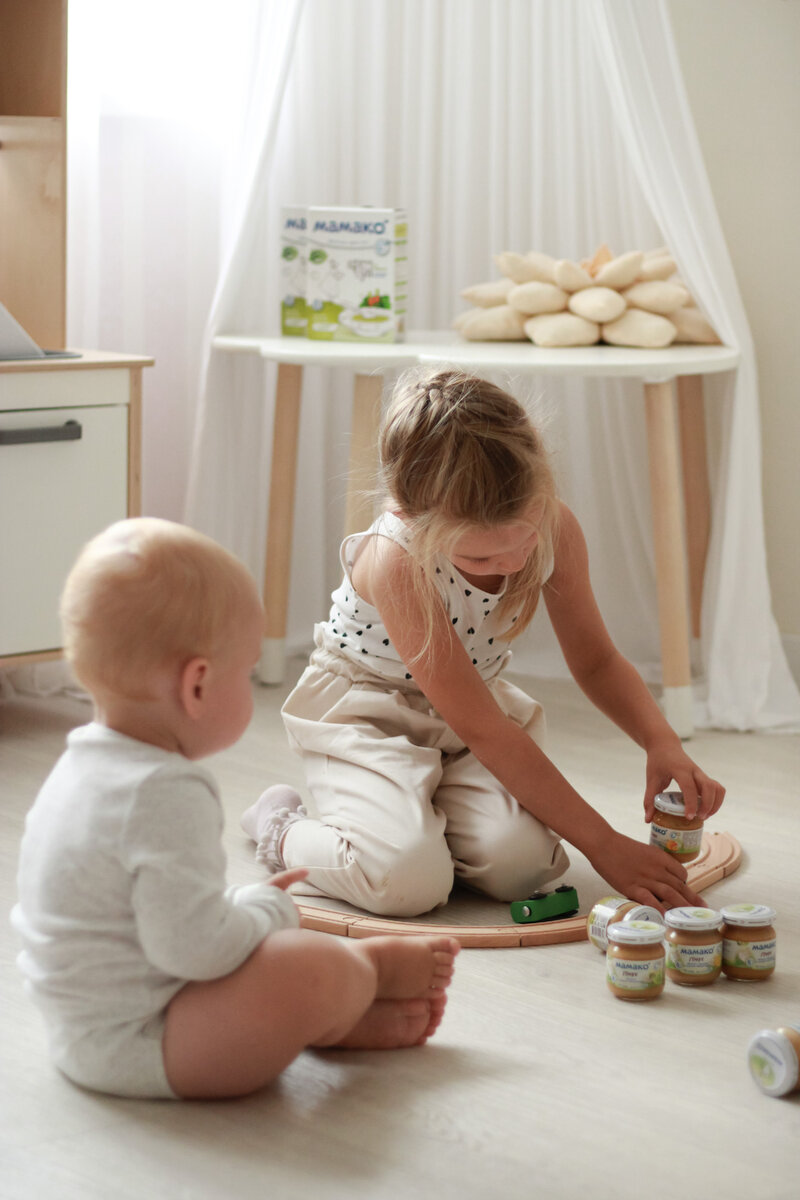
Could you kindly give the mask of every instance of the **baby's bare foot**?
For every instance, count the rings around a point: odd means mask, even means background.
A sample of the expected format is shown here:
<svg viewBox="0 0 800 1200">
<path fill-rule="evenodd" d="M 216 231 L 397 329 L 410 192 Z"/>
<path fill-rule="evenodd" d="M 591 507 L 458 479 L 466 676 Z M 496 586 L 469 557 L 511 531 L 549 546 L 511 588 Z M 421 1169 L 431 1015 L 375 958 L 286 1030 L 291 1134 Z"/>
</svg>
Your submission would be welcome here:
<svg viewBox="0 0 800 1200">
<path fill-rule="evenodd" d="M 376 1000 L 356 1024 L 333 1048 L 371 1050 L 405 1048 L 423 1044 L 435 1031 L 441 1021 L 446 1001 L 445 993 L 439 993 L 428 999 L 386 999 Z"/>
<path fill-rule="evenodd" d="M 365 939 L 360 946 L 378 972 L 376 999 L 407 999 L 426 996 L 430 989 L 445 989 L 453 977 L 455 955 L 460 951 L 459 943 L 452 937 L 387 936 Z"/>
<path fill-rule="evenodd" d="M 430 1018 L 422 1040 L 424 1041 L 431 1037 L 441 1023 L 446 1005 L 447 1001 L 446 993 L 442 992 L 436 992 L 432 994 L 430 1001 Z"/>
</svg>

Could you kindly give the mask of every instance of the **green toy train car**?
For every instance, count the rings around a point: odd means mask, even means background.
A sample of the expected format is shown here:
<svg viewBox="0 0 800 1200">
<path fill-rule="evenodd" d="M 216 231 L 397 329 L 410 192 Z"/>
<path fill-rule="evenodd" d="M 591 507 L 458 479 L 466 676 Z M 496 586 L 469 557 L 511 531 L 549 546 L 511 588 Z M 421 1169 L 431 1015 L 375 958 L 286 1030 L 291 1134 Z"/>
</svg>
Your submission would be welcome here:
<svg viewBox="0 0 800 1200">
<path fill-rule="evenodd" d="M 513 921 L 520 923 L 531 923 L 556 919 L 573 915 L 579 911 L 579 902 L 576 889 L 568 885 L 562 885 L 550 892 L 538 891 L 526 899 L 512 902 L 510 908 Z"/>
</svg>

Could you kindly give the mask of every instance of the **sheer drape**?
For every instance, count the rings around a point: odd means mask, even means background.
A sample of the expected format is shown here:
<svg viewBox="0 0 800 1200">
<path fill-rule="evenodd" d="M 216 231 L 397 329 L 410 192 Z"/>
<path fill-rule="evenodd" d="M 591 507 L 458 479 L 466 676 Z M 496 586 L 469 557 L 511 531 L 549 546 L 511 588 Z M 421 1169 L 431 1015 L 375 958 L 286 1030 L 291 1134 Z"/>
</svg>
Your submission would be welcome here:
<svg viewBox="0 0 800 1200">
<path fill-rule="evenodd" d="M 179 0 L 114 0 L 70 0 L 68 71 L 68 337 L 71 345 L 153 355 L 157 365 L 146 373 L 143 461 L 143 491 L 146 510 L 179 520 L 183 515 L 204 332 L 238 198 L 249 189 L 233 190 L 233 179 L 240 180 L 250 124 L 245 119 L 249 99 L 260 97 L 249 58 L 263 9 L 257 0 Z"/>
<path fill-rule="evenodd" d="M 704 615 L 703 662 L 709 686 L 697 713 L 701 724 L 750 729 L 798 719 L 800 707 L 770 615 L 761 515 L 756 385 L 749 334 L 693 132 L 664 6 L 656 0 L 536 0 L 487 5 L 478 1 L 376 5 L 364 0 L 321 2 L 300 28 L 267 186 L 247 238 L 264 252 L 254 267 L 272 300 L 266 332 L 276 331 L 275 234 L 280 203 L 402 203 L 411 213 L 411 313 L 416 327 L 446 327 L 457 308 L 460 287 L 492 275 L 491 255 L 501 249 L 538 248 L 559 256 L 582 257 L 607 240 L 617 252 L 669 242 L 691 287 L 726 339 L 743 350 L 743 367 L 734 397 L 715 381 L 709 389 L 715 507 Z M 619 382 L 509 380 L 546 419 L 563 491 L 587 529 L 597 595 L 615 639 L 650 679 L 657 679 L 659 654 L 643 424 L 637 385 Z M 301 455 L 290 641 L 306 644 L 311 623 L 325 612 L 336 563 L 350 380 L 306 372 L 305 425 Z M 260 572 L 264 482 L 249 483 L 234 454 L 227 462 L 235 494 L 227 518 L 217 502 L 205 504 L 195 485 L 189 516 L 229 542 Z M 272 379 L 265 369 L 228 362 L 227 384 L 236 376 L 243 394 L 224 397 L 207 387 L 204 408 L 239 406 L 258 394 L 268 412 Z M 521 669 L 558 672 L 564 668 L 546 621 L 538 620 L 515 656 Z M 236 434 L 211 444 L 201 433 L 196 456 L 219 484 L 219 454 Z M 215 329 L 230 332 L 253 330 L 252 309 Z"/>
<path fill-rule="evenodd" d="M 261 576 L 274 374 L 256 360 L 210 352 L 215 332 L 277 332 L 277 227 L 279 206 L 292 203 L 403 204 L 411 213 L 411 316 L 416 328 L 448 326 L 463 286 L 493 275 L 493 252 L 539 248 L 557 256 L 584 257 L 606 240 L 616 252 L 670 242 L 687 281 L 726 339 L 740 346 L 746 359 L 735 396 L 715 382 L 707 389 L 715 516 L 704 613 L 703 662 L 709 685 L 700 723 L 751 729 L 799 719 L 800 707 L 770 616 L 761 515 L 756 383 L 746 326 L 692 130 L 661 0 L 396 0 L 229 1 L 221 23 L 218 4 L 196 2 L 184 16 L 188 44 L 164 20 L 184 3 L 123 5 L 72 0 L 70 15 L 89 8 L 101 27 L 124 10 L 167 37 L 175 77 L 195 57 L 192 79 L 203 122 L 159 102 L 134 112 L 83 89 L 87 110 L 94 101 L 107 115 L 95 126 L 71 113 L 71 156 L 85 155 L 80 178 L 72 159 L 70 296 L 74 342 L 156 354 L 145 428 L 145 496 L 151 510 L 186 518 L 232 547 Z M 653 682 L 658 680 L 659 647 L 643 420 L 638 385 L 623 382 L 534 380 L 504 379 L 545 419 L 562 490 L 586 529 L 597 596 L 615 640 Z M 306 371 L 289 639 L 304 648 L 337 580 L 352 379 L 345 372 Z M 534 672 L 565 670 L 546 621 L 539 618 L 516 652 L 516 666 Z M 201 379 L 188 505 L 182 505 L 199 372 Z M 142 95 L 153 87 L 142 46 Z M 97 61 L 84 64 L 83 83 L 97 76 Z"/>
<path fill-rule="evenodd" d="M 780 722 L 782 713 L 796 712 L 796 691 L 778 642 L 777 628 L 771 616 L 763 524 L 757 374 L 749 327 L 719 223 L 688 106 L 665 9 L 661 5 L 643 6 L 631 0 L 611 0 L 590 7 L 600 62 L 617 124 L 646 200 L 678 262 L 683 277 L 725 342 L 740 349 L 741 360 L 735 379 L 714 380 L 707 389 L 716 393 L 722 424 L 716 440 L 718 474 L 704 599 L 702 655 L 707 681 L 700 707 L 700 723 L 741 729 Z"/>
<path fill-rule="evenodd" d="M 264 534 L 270 424 L 263 366 L 256 360 L 221 354 L 210 346 L 214 335 L 222 331 L 261 332 L 273 322 L 278 293 L 268 256 L 274 245 L 269 220 L 275 153 L 290 66 L 294 60 L 298 28 L 305 0 L 287 0 L 262 7 L 253 34 L 249 67 L 251 86 L 240 152 L 229 173 L 229 191 L 236 200 L 225 226 L 227 249 L 206 330 L 195 446 L 190 470 L 187 509 L 189 522 L 212 533 L 221 541 L 235 549 L 259 577 L 258 561 Z"/>
</svg>

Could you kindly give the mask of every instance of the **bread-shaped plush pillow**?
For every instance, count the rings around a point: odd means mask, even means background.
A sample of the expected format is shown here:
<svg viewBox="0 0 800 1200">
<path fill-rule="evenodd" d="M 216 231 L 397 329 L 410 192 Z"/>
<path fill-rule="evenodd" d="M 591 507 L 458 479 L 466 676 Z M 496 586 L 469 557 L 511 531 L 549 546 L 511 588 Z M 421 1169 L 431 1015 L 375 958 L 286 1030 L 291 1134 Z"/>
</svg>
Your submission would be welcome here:
<svg viewBox="0 0 800 1200">
<path fill-rule="evenodd" d="M 677 270 L 676 262 L 667 252 L 662 254 L 646 256 L 639 273 L 639 279 L 646 281 L 668 280 Z"/>
<path fill-rule="evenodd" d="M 452 328 L 460 332 L 464 324 L 475 314 L 475 308 L 471 308 L 456 315 L 451 322 L 451 328 Z"/>
<path fill-rule="evenodd" d="M 617 289 L 629 286 L 637 279 L 645 259 L 644 254 L 638 250 L 618 256 L 599 268 L 594 277 L 594 284 Z"/>
<path fill-rule="evenodd" d="M 682 285 L 662 281 L 637 282 L 622 293 L 629 306 L 664 315 L 668 315 L 689 302 L 690 294 Z"/>
<path fill-rule="evenodd" d="M 570 260 L 563 259 L 556 262 L 554 268 L 554 278 L 557 285 L 569 293 L 592 285 L 594 280 L 587 270 L 579 264 Z"/>
<path fill-rule="evenodd" d="M 490 307 L 506 303 L 509 291 L 515 286 L 512 280 L 508 278 L 501 279 L 474 284 L 462 290 L 460 295 L 466 302 L 481 307 Z"/>
<path fill-rule="evenodd" d="M 665 317 L 639 309 L 628 309 L 617 321 L 602 326 L 602 337 L 604 341 L 614 345 L 642 348 L 662 348 L 671 344 L 674 340 L 677 332 L 674 324 Z"/>
<path fill-rule="evenodd" d="M 570 312 L 560 312 L 551 314 L 544 314 L 532 317 L 525 321 L 524 328 L 526 335 L 539 347 L 566 347 L 596 344 L 600 336 L 600 326 Z"/>
<path fill-rule="evenodd" d="M 531 251 L 524 256 L 525 267 L 531 274 L 531 281 L 554 283 L 555 279 L 554 271 L 556 260 L 552 257 L 541 252 Z"/>
<path fill-rule="evenodd" d="M 567 306 L 568 294 L 554 284 L 545 282 L 533 281 L 512 288 L 508 296 L 508 303 L 517 310 L 527 315 L 534 315 L 561 311 Z"/>
<path fill-rule="evenodd" d="M 626 302 L 619 292 L 608 287 L 592 286 L 573 293 L 568 299 L 568 307 L 571 312 L 588 320 L 601 323 L 611 322 L 615 320 L 625 311 Z"/>
<path fill-rule="evenodd" d="M 696 306 L 690 305 L 674 310 L 669 319 L 675 326 L 677 330 L 676 343 L 705 344 L 720 344 L 720 339 L 715 331 L 703 313 Z"/>
<path fill-rule="evenodd" d="M 508 305 L 499 305 L 486 308 L 476 308 L 459 320 L 458 330 L 468 340 L 525 340 L 525 316 L 516 309 Z"/>
<path fill-rule="evenodd" d="M 495 256 L 494 261 L 502 275 L 506 276 L 517 284 L 535 281 L 554 283 L 554 270 L 555 260 L 546 254 L 534 252 L 524 255 L 512 252 L 503 252 Z"/>
</svg>

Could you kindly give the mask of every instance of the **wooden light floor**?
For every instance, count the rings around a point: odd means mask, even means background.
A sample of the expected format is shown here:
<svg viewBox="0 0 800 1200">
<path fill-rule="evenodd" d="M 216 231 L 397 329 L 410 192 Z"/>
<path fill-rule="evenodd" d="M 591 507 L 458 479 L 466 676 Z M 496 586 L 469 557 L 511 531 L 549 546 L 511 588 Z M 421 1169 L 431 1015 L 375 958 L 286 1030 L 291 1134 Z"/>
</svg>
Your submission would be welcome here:
<svg viewBox="0 0 800 1200">
<path fill-rule="evenodd" d="M 732 832 L 745 853 L 740 870 L 705 893 L 710 905 L 753 899 L 778 909 L 779 969 L 769 983 L 750 985 L 721 980 L 708 989 L 681 989 L 670 985 L 656 1003 L 633 1005 L 616 1001 L 605 989 L 603 957 L 586 942 L 539 948 L 462 950 L 442 1028 L 426 1047 L 397 1052 L 304 1054 L 270 1090 L 240 1102 L 188 1104 L 115 1100 L 80 1091 L 59 1076 L 47 1063 L 40 1018 L 24 996 L 14 964 L 16 941 L 6 920 L 0 929 L 0 1200 L 143 1200 L 198 1198 L 294 1200 L 403 1200 L 407 1197 L 506 1200 L 702 1200 L 797 1200 L 800 1195 L 800 1099 L 769 1100 L 751 1083 L 744 1050 L 753 1032 L 800 1017 L 800 737 L 701 733 L 690 743 L 693 756 L 728 786 L 727 804 L 710 826 Z M 547 707 L 551 755 L 579 790 L 621 830 L 642 839 L 643 756 L 566 682 L 519 680 Z M 88 719 L 88 707 L 79 700 L 15 698 L 0 705 L 0 897 L 5 914 L 13 903 L 16 860 L 24 815 L 71 727 Z M 257 688 L 256 716 L 241 743 L 208 763 L 222 784 L 227 813 L 226 842 L 231 882 L 259 879 L 250 844 L 238 828 L 238 815 L 270 781 L 302 782 L 300 765 L 288 749 L 277 712 L 286 690 Z M 572 872 L 585 910 L 607 888 L 577 855 Z M 458 898 L 458 919 L 504 920 L 506 907 Z"/>
</svg>

